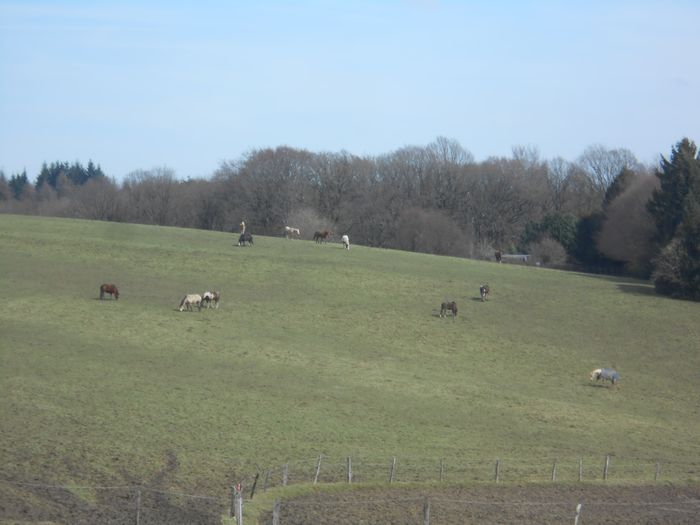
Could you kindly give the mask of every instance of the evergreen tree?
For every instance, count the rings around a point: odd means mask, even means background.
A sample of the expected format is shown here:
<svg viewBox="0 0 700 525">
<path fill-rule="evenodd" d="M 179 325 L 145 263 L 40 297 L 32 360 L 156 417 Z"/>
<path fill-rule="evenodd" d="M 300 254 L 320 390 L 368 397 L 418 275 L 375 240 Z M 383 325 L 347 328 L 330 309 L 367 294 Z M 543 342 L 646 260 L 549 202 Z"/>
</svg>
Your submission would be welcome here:
<svg viewBox="0 0 700 525">
<path fill-rule="evenodd" d="M 649 206 L 649 211 L 655 219 L 657 227 L 657 240 L 660 247 L 666 246 L 675 235 L 678 228 L 683 222 L 690 202 L 697 199 L 700 191 L 700 162 L 696 156 L 697 150 L 695 144 L 685 137 L 672 151 L 670 161 L 662 157 L 661 166 L 662 170 L 655 172 L 660 181 L 660 187 L 652 196 Z"/>
<path fill-rule="evenodd" d="M 657 291 L 673 296 L 700 300 L 700 161 L 695 144 L 686 138 L 679 142 L 672 151 L 670 160 L 662 159 L 661 171 L 656 174 L 660 181 L 660 189 L 655 191 L 649 204 L 649 210 L 655 220 L 657 228 L 657 240 L 660 248 L 658 257 L 654 261 L 654 271 L 652 276 Z"/>
<path fill-rule="evenodd" d="M 28 179 L 26 174 L 26 170 L 23 170 L 22 174 L 16 174 L 11 177 L 9 183 L 12 193 L 13 197 L 18 200 L 21 198 L 24 192 L 25 188 L 28 184 Z"/>
</svg>

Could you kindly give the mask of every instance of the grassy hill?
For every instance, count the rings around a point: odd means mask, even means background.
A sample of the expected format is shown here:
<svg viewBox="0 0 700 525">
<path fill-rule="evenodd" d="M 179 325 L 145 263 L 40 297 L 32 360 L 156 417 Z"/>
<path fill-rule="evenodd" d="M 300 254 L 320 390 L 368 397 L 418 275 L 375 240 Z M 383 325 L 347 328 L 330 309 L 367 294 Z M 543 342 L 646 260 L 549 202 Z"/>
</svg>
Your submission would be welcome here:
<svg viewBox="0 0 700 525">
<path fill-rule="evenodd" d="M 0 441 L 2 478 L 63 483 L 152 482 L 167 469 L 169 486 L 225 494 L 229 483 L 260 469 L 317 457 L 404 458 L 417 462 L 446 458 L 544 458 L 614 455 L 682 463 L 700 456 L 700 304 L 657 297 L 649 286 L 637 281 L 353 246 L 349 252 L 336 245 L 256 236 L 254 248 L 232 246 L 232 234 L 137 225 L 0 215 L 0 289 L 4 295 L 0 316 Z M 222 291 L 221 309 L 180 313 L 177 308 L 181 296 L 214 288 Z M 615 366 L 623 376 L 619 389 L 590 386 L 586 373 L 599 366 Z M 436 317 L 441 300 L 455 299 L 461 308 L 457 320 Z M 98 286 L 113 281 L 121 290 L 120 300 L 98 301 Z M 478 286 L 489 282 L 493 294 L 486 304 L 478 300 Z"/>
</svg>

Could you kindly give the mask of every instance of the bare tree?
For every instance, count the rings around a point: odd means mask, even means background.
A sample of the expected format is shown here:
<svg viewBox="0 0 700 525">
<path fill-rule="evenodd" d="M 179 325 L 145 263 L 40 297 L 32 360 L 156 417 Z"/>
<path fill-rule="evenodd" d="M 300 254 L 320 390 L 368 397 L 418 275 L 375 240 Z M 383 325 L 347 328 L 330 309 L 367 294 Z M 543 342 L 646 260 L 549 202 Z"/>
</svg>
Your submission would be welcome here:
<svg viewBox="0 0 700 525">
<path fill-rule="evenodd" d="M 608 149 L 601 145 L 593 145 L 586 148 L 577 161 L 580 166 L 590 179 L 597 191 L 603 196 L 606 191 L 620 172 L 625 168 L 632 170 L 638 170 L 640 165 L 635 156 L 628 149 Z"/>
<path fill-rule="evenodd" d="M 174 177 L 174 171 L 166 167 L 160 167 L 149 170 L 138 170 L 129 174 L 123 184 L 123 190 L 125 194 L 127 205 L 127 216 L 129 221 L 150 224 L 171 225 L 173 221 L 174 204 L 173 199 L 175 188 L 178 184 Z"/>
<path fill-rule="evenodd" d="M 598 236 L 597 247 L 602 254 L 611 259 L 625 262 L 630 273 L 644 277 L 649 277 L 652 268 L 651 263 L 655 248 L 654 239 L 656 228 L 653 218 L 649 212 L 647 206 L 652 194 L 659 186 L 659 180 L 655 177 L 643 174 L 636 175 L 619 196 L 610 202 L 606 209 L 604 222 Z"/>
<path fill-rule="evenodd" d="M 122 200 L 123 198 L 115 181 L 106 177 L 101 177 L 88 180 L 85 184 L 77 188 L 73 194 L 71 209 L 71 214 L 76 217 L 95 220 L 116 221 L 121 221 L 125 220 L 125 207 Z"/>
</svg>

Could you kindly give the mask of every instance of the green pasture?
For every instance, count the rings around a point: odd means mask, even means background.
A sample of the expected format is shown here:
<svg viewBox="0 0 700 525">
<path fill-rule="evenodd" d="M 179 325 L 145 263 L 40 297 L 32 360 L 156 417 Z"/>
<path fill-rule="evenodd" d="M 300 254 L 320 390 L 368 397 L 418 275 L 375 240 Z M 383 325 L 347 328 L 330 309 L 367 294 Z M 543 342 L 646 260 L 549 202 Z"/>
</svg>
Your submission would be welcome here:
<svg viewBox="0 0 700 525">
<path fill-rule="evenodd" d="M 231 482 L 286 462 L 312 462 L 319 456 L 429 461 L 504 458 L 529 459 L 612 455 L 680 463 L 698 460 L 700 444 L 700 304 L 657 297 L 648 284 L 630 280 L 354 246 L 348 252 L 337 244 L 255 236 L 255 247 L 234 247 L 232 234 L 128 224 L 0 215 L 0 476 L 5 479 L 38 480 L 60 484 L 144 483 L 225 495 Z M 177 306 L 183 294 L 221 289 L 221 309 L 179 313 Z M 612 365 L 623 375 L 619 388 L 598 387 L 587 382 L 589 370 Z M 439 303 L 445 299 L 457 300 L 460 316 L 455 320 L 437 317 Z M 98 286 L 111 281 L 120 287 L 121 299 L 98 301 Z M 484 304 L 478 298 L 479 283 L 489 282 L 493 296 Z"/>
</svg>

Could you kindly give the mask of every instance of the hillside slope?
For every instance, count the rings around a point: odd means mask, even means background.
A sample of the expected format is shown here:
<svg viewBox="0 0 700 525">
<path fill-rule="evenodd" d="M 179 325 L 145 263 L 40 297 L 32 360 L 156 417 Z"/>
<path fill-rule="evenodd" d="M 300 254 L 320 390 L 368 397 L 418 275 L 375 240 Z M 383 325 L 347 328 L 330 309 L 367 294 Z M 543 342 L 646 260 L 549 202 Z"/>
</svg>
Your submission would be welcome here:
<svg viewBox="0 0 700 525">
<path fill-rule="evenodd" d="M 393 456 L 418 463 L 444 458 L 456 460 L 502 458 L 528 459 L 612 455 L 680 463 L 699 456 L 700 411 L 700 304 L 658 298 L 646 284 L 629 280 L 353 246 L 348 252 L 338 244 L 256 237 L 254 248 L 233 247 L 231 234 L 149 226 L 4 215 L 0 217 L 0 286 L 5 298 L 0 314 L 0 441 L 3 479 L 90 484 L 108 482 L 156 484 L 225 495 L 230 482 L 287 461 L 313 461 L 318 455 L 385 460 Z M 179 313 L 177 306 L 182 295 L 213 288 L 222 291 L 221 309 Z M 589 385 L 587 373 L 599 366 L 616 366 L 623 378 L 618 389 Z M 437 310 L 444 299 L 456 299 L 460 309 L 456 320 L 438 318 Z M 98 301 L 98 286 L 113 281 L 121 290 L 121 299 Z M 492 298 L 483 304 L 478 298 L 479 283 L 490 283 Z"/>
</svg>

